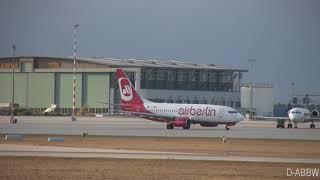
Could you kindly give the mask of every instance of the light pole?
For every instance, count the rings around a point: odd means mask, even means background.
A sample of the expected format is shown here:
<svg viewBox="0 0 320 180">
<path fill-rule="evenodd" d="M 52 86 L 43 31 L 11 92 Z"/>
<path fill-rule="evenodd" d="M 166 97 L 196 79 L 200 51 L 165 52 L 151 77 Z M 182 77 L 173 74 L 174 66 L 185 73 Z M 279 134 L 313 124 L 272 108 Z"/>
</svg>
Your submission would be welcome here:
<svg viewBox="0 0 320 180">
<path fill-rule="evenodd" d="M 14 87 L 14 82 L 15 62 L 14 63 L 15 59 L 15 55 L 16 47 L 14 44 L 11 46 L 13 51 L 12 58 L 12 95 L 11 108 L 11 112 L 10 123 L 14 123 L 15 122 L 14 115 L 14 94 L 15 88 L 14 90 L 15 85 Z"/>
<path fill-rule="evenodd" d="M 252 59 L 248 59 L 248 63 L 250 67 L 249 68 L 251 72 L 250 74 L 251 74 L 249 85 L 250 89 L 250 108 L 249 106 L 250 111 L 249 114 L 251 120 L 252 118 L 253 112 L 252 114 L 253 104 L 252 106 L 253 102 L 253 79 L 252 81 L 253 77 L 253 66 L 255 62 L 256 64 L 256 59 L 254 58 L 250 58 Z"/>
<path fill-rule="evenodd" d="M 253 117 L 252 110 L 253 96 L 253 86 L 252 88 L 253 84 L 250 84 L 250 118 L 252 121 L 252 115 Z"/>
<path fill-rule="evenodd" d="M 294 85 L 295 85 L 293 81 L 291 84 L 291 89 L 292 93 L 291 91 L 292 95 L 291 93 L 291 98 L 289 102 L 292 101 L 292 104 L 295 104 L 295 99 L 294 101 L 295 97 L 295 89 Z"/>
<path fill-rule="evenodd" d="M 73 55 L 73 91 L 72 102 L 73 100 L 72 105 L 72 112 L 71 119 L 72 121 L 76 121 L 75 112 L 75 107 L 76 103 L 75 101 L 76 97 L 75 90 L 76 82 L 75 78 L 76 64 L 76 60 L 77 44 L 77 30 L 79 26 L 79 24 L 75 24 L 74 27 L 74 45 L 73 52 L 74 50 Z"/>
<path fill-rule="evenodd" d="M 250 67 L 249 68 L 251 72 L 250 71 L 251 77 L 250 76 L 251 80 L 252 82 L 253 74 L 253 66 L 255 62 L 256 64 L 256 59 L 254 58 L 252 59 L 248 59 L 248 62 Z"/>
</svg>

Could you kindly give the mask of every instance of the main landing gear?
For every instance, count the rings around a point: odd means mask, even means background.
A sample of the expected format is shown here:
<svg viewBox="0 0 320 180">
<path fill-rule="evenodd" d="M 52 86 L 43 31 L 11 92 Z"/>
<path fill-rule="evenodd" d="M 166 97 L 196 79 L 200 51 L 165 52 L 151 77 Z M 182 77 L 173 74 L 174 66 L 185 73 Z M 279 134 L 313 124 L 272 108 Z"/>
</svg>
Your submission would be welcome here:
<svg viewBox="0 0 320 180">
<path fill-rule="evenodd" d="M 284 128 L 285 126 L 285 120 L 281 119 L 278 119 L 277 122 L 277 128 Z M 288 127 L 289 129 L 289 125 L 288 123 Z M 292 123 L 290 126 L 292 127 Z"/>
<path fill-rule="evenodd" d="M 230 126 L 234 126 L 236 124 L 234 123 L 229 123 L 225 125 L 225 130 L 228 130 L 226 131 L 230 130 Z"/>
<path fill-rule="evenodd" d="M 174 129 L 174 124 L 172 123 L 168 123 L 166 127 L 166 129 Z"/>
<path fill-rule="evenodd" d="M 313 122 L 310 124 L 310 128 L 314 129 L 315 128 L 315 124 Z"/>
<path fill-rule="evenodd" d="M 278 120 L 277 128 L 282 127 L 280 128 L 284 128 L 284 121 L 282 125 L 281 122 Z M 293 125 L 290 121 L 287 126 L 287 128 L 292 128 L 293 126 Z M 313 122 L 310 124 L 310 128 L 313 129 L 315 128 L 315 124 Z M 294 123 L 294 128 L 298 128 L 297 125 L 297 123 Z"/>
<path fill-rule="evenodd" d="M 278 127 L 283 128 L 285 127 L 285 123 L 284 120 L 278 120 L 277 128 L 280 128 Z M 289 129 L 295 127 L 293 128 L 297 128 L 297 124 L 295 122 L 293 127 L 293 125 L 290 121 L 287 125 L 287 129 L 288 127 Z"/>
<path fill-rule="evenodd" d="M 166 128 L 169 129 L 174 129 L 174 127 L 182 127 L 184 129 L 190 129 L 192 123 L 191 120 L 185 120 L 187 121 L 182 121 L 168 122 Z"/>
<path fill-rule="evenodd" d="M 187 120 L 185 126 L 183 126 L 183 129 L 190 129 L 191 125 L 191 120 Z"/>
</svg>

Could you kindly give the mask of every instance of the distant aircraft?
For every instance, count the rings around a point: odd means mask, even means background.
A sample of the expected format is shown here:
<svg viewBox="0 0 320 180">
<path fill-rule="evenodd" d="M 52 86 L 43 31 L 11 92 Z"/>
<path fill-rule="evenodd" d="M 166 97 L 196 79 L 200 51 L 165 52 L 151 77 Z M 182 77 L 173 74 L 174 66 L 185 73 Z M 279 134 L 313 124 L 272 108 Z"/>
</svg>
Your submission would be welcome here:
<svg viewBox="0 0 320 180">
<path fill-rule="evenodd" d="M 191 124 L 199 124 L 204 127 L 215 127 L 220 124 L 224 124 L 226 130 L 229 130 L 229 126 L 232 126 L 245 118 L 242 115 L 234 109 L 230 107 L 217 105 L 197 104 L 184 104 L 162 103 L 155 103 L 145 99 L 143 99 L 138 95 L 130 81 L 122 69 L 116 69 L 116 76 L 118 80 L 120 93 L 121 97 L 121 101 L 120 106 L 122 111 L 129 112 L 140 117 L 155 121 L 167 123 L 166 129 L 174 129 L 174 127 L 181 127 L 184 129 L 190 129 Z"/>
<path fill-rule="evenodd" d="M 319 112 L 320 111 L 314 110 L 311 113 L 308 109 L 304 108 L 293 108 L 288 111 L 288 117 L 275 117 L 257 116 L 253 116 L 253 119 L 258 120 L 274 120 L 278 122 L 277 127 L 278 128 L 284 128 L 285 126 L 285 121 L 287 121 L 289 122 L 287 126 L 288 128 L 292 128 L 292 123 L 294 124 L 294 128 L 297 128 L 297 124 L 300 123 L 304 123 L 311 122 L 310 127 L 311 128 L 315 128 L 315 126 L 314 122 L 316 121 L 320 121 Z"/>
</svg>

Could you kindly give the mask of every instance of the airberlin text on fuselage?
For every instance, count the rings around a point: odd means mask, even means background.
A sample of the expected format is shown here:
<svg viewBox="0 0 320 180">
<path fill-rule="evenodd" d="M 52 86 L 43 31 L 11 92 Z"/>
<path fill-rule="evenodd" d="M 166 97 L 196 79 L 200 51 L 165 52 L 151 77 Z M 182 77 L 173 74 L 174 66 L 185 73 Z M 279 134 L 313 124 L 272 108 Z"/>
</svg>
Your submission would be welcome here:
<svg viewBox="0 0 320 180">
<path fill-rule="evenodd" d="M 192 107 L 180 108 L 178 110 L 178 114 L 181 115 L 191 115 L 208 116 L 215 116 L 216 112 L 216 110 L 211 108 L 212 107 L 207 107 L 203 109 L 199 108 L 198 109 L 194 108 L 191 106 Z"/>
</svg>

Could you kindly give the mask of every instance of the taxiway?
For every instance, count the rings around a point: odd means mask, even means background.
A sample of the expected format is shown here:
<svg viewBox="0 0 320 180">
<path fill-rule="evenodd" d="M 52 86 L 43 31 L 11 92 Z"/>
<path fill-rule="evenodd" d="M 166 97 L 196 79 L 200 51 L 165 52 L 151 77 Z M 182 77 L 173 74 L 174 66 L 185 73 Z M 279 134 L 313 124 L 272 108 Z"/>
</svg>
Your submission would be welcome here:
<svg viewBox="0 0 320 180">
<path fill-rule="evenodd" d="M 94 117 L 78 117 L 76 122 L 71 121 L 70 117 L 38 116 L 18 116 L 18 124 L 9 124 L 9 116 L 0 116 L 0 133 L 27 134 L 51 134 L 74 135 L 79 135 L 83 133 L 87 133 L 91 135 L 133 136 L 146 136 L 191 137 L 221 137 L 223 136 L 235 138 L 256 138 L 279 139 L 295 139 L 320 140 L 320 125 L 318 122 L 315 129 L 309 129 L 309 123 L 303 124 L 299 124 L 299 128 L 295 129 L 276 129 L 276 122 L 266 121 L 243 121 L 234 126 L 228 131 L 225 130 L 223 125 L 210 128 L 197 125 L 188 130 L 183 130 L 180 128 L 176 128 L 172 130 L 167 130 L 164 123 L 160 123 L 133 117 L 117 117 L 113 116 L 100 118 Z"/>
</svg>

